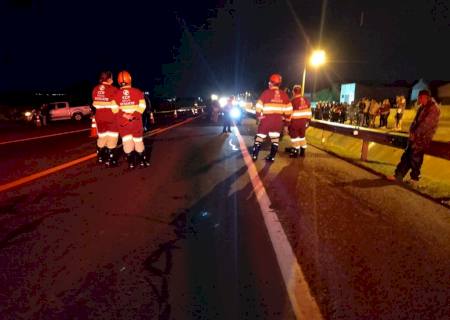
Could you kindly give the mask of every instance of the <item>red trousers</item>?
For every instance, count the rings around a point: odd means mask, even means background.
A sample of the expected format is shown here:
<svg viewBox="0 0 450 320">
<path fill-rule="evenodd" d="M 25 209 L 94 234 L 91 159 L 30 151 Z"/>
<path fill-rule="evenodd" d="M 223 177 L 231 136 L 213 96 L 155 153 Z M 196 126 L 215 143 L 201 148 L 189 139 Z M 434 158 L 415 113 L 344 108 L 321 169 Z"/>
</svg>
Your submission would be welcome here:
<svg viewBox="0 0 450 320">
<path fill-rule="evenodd" d="M 116 133 L 118 132 L 117 119 L 117 114 L 115 114 L 110 110 L 112 109 L 98 109 L 95 115 L 95 119 L 97 127 L 98 132 L 100 133 L 109 132 L 107 131 Z"/>
<path fill-rule="evenodd" d="M 123 137 L 129 135 L 131 135 L 136 138 L 138 137 L 142 137 L 144 133 L 142 121 L 141 114 L 137 112 L 130 114 L 133 118 L 129 120 L 123 117 L 124 113 L 120 111 L 117 118 L 118 120 L 118 125 L 120 136 Z"/>
</svg>

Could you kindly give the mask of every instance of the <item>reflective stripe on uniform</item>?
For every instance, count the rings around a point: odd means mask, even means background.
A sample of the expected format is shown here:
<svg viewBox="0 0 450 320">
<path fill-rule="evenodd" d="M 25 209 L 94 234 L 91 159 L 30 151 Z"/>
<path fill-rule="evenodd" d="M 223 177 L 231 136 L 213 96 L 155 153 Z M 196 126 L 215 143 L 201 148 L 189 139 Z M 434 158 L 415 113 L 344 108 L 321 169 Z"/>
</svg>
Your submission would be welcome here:
<svg viewBox="0 0 450 320">
<path fill-rule="evenodd" d="M 290 111 L 294 110 L 293 109 L 293 107 L 291 103 L 289 103 L 285 105 L 285 110 Z"/>
<path fill-rule="evenodd" d="M 258 100 L 255 107 L 256 112 L 260 112 L 259 113 L 261 112 L 263 108 L 263 104 L 261 100 Z"/>
<path fill-rule="evenodd" d="M 134 104 L 132 105 L 124 105 L 120 106 L 120 108 L 123 112 L 128 113 L 132 113 L 138 111 L 139 113 L 140 108 L 139 104 Z"/>
<path fill-rule="evenodd" d="M 269 137 L 272 138 L 278 138 L 280 137 L 280 133 L 278 132 L 269 132 Z"/>
<path fill-rule="evenodd" d="M 283 112 L 284 110 L 284 106 L 272 106 L 264 105 L 263 108 L 264 112 Z"/>
<path fill-rule="evenodd" d="M 138 106 L 138 110 L 137 111 L 141 113 L 143 113 L 144 112 L 146 108 L 146 104 L 144 99 L 140 99 L 139 102 Z"/>
<path fill-rule="evenodd" d="M 112 137 L 118 137 L 119 135 L 119 133 L 117 132 L 107 131 L 106 134 L 107 136 Z"/>
<path fill-rule="evenodd" d="M 122 109 L 122 112 L 131 114 L 135 112 L 137 110 L 131 109 Z"/>
<path fill-rule="evenodd" d="M 310 111 L 299 111 L 295 110 L 292 115 L 293 119 L 295 117 L 310 117 L 312 116 L 312 112 Z"/>
<path fill-rule="evenodd" d="M 122 141 L 124 142 L 133 140 L 133 136 L 131 135 L 125 135 L 127 136 L 122 137 Z"/>
<path fill-rule="evenodd" d="M 114 100 L 112 101 L 95 101 L 93 102 L 93 106 L 97 109 L 117 109 L 118 107 L 118 106 Z"/>
</svg>

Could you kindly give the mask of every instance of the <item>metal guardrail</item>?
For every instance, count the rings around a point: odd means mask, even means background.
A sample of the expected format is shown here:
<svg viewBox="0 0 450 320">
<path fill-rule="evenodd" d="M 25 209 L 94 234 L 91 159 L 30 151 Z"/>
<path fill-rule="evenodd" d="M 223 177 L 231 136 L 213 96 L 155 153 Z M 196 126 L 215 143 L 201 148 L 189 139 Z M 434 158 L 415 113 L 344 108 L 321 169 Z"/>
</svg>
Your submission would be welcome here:
<svg viewBox="0 0 450 320">
<path fill-rule="evenodd" d="M 324 121 L 316 120 L 312 120 L 310 126 L 320 129 L 355 138 L 361 139 L 363 142 L 361 152 L 361 160 L 367 161 L 369 148 L 369 142 L 374 142 L 380 144 L 402 149 L 406 147 L 409 135 L 397 133 L 390 133 L 380 132 L 373 129 L 365 128 L 342 124 L 331 123 Z M 450 142 L 432 141 L 429 147 L 426 149 L 425 154 L 443 159 L 450 160 Z"/>
<path fill-rule="evenodd" d="M 400 133 L 391 133 L 381 132 L 374 129 L 331 122 L 320 120 L 312 120 L 310 126 L 316 128 L 359 139 L 363 140 L 361 151 L 361 160 L 368 161 L 369 143 L 374 142 L 380 144 L 402 149 L 406 148 L 408 140 L 408 135 Z M 447 160 L 450 160 L 450 142 L 432 141 L 429 147 L 426 149 L 425 154 Z M 252 109 L 246 109 L 247 113 L 254 116 L 256 112 Z"/>
</svg>

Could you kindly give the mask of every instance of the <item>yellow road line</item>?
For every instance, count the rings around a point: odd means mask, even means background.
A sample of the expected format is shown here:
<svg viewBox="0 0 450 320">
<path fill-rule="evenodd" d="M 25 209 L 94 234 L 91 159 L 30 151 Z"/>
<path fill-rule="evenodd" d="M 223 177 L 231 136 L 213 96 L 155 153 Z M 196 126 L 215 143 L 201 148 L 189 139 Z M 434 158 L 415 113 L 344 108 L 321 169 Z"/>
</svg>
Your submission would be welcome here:
<svg viewBox="0 0 450 320">
<path fill-rule="evenodd" d="M 10 189 L 29 182 L 40 178 L 46 176 L 50 174 L 67 168 L 96 157 L 96 153 L 94 153 L 83 157 L 63 164 L 31 175 L 2 185 L 0 185 L 0 192 Z"/>
<path fill-rule="evenodd" d="M 72 161 L 42 171 L 19 179 L 2 185 L 0 185 L 0 192 L 1 192 L 17 187 L 21 185 L 38 179 L 51 174 L 81 163 L 96 157 L 96 152 Z M 164 128 L 160 128 L 150 131 L 146 136 L 153 136 L 190 122 L 196 118 L 189 118 L 189 119 L 174 125 Z"/>
</svg>

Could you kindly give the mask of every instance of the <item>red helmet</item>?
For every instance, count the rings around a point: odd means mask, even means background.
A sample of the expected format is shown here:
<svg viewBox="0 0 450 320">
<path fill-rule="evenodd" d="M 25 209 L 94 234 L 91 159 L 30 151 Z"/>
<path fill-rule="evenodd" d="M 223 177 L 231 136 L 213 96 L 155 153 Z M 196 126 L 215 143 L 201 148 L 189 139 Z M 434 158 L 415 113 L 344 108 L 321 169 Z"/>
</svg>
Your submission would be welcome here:
<svg viewBox="0 0 450 320">
<path fill-rule="evenodd" d="M 118 75 L 118 82 L 121 87 L 123 86 L 130 85 L 131 85 L 131 81 L 132 79 L 130 73 L 127 71 L 120 71 Z"/>
<path fill-rule="evenodd" d="M 281 84 L 282 80 L 282 78 L 280 74 L 272 74 L 270 77 L 269 82 L 273 85 L 277 86 Z"/>
<path fill-rule="evenodd" d="M 294 85 L 293 90 L 294 94 L 301 94 L 302 89 L 301 86 L 302 85 Z"/>
</svg>

